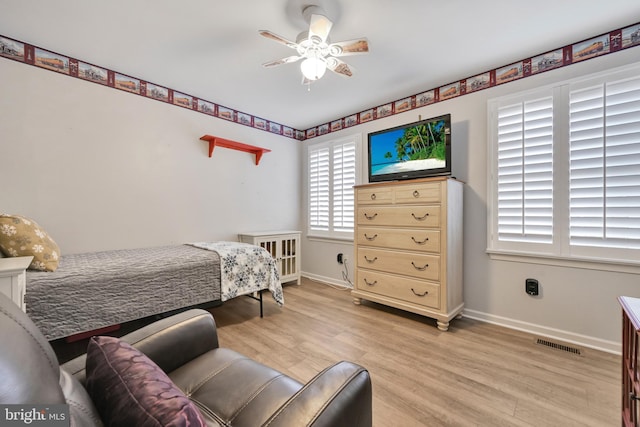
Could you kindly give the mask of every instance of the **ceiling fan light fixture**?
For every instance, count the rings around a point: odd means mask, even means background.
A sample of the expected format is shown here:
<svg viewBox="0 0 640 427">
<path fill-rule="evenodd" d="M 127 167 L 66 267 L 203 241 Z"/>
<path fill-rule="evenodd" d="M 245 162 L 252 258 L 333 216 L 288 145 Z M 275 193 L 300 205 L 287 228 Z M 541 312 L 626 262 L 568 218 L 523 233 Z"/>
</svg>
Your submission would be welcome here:
<svg viewBox="0 0 640 427">
<path fill-rule="evenodd" d="M 313 56 L 307 58 L 302 62 L 300 66 L 302 74 L 309 80 L 313 81 L 322 78 L 326 71 L 327 67 L 326 61 L 322 58 L 314 57 Z"/>
<path fill-rule="evenodd" d="M 322 9 L 314 4 L 303 7 L 302 15 L 309 25 L 308 29 L 298 34 L 295 42 L 289 40 L 267 30 L 260 30 L 259 34 L 266 38 L 270 39 L 295 50 L 297 55 L 263 63 L 264 68 L 300 61 L 300 70 L 304 77 L 302 82 L 305 86 L 323 77 L 327 69 L 334 73 L 346 77 L 353 77 L 354 69 L 337 57 L 369 53 L 368 41 L 365 37 L 332 43 L 329 36 L 333 23 Z"/>
</svg>

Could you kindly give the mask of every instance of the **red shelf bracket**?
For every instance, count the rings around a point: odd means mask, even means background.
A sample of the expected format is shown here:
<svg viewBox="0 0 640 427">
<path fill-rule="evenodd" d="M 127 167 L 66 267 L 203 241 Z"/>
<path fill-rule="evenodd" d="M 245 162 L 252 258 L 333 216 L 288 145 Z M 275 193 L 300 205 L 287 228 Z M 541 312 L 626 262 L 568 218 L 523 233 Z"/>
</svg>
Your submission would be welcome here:
<svg viewBox="0 0 640 427">
<path fill-rule="evenodd" d="M 214 136 L 209 135 L 205 135 L 200 138 L 200 140 L 204 140 L 209 142 L 209 157 L 213 157 L 212 156 L 213 151 L 216 146 L 233 149 L 250 153 L 255 154 L 255 162 L 257 166 L 263 154 L 271 151 L 271 150 L 238 142 Z"/>
</svg>

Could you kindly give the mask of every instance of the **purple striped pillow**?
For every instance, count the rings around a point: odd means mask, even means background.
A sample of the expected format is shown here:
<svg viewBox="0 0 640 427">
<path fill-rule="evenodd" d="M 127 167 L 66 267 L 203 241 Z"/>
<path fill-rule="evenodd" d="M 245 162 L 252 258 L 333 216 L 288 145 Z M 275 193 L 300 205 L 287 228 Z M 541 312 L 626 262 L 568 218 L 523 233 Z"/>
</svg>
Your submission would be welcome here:
<svg viewBox="0 0 640 427">
<path fill-rule="evenodd" d="M 116 426 L 206 426 L 205 421 L 197 408 L 156 364 L 141 352 L 118 338 L 104 336 L 92 337 L 87 348 L 86 370 L 87 374 L 86 387 L 105 424 Z"/>
</svg>

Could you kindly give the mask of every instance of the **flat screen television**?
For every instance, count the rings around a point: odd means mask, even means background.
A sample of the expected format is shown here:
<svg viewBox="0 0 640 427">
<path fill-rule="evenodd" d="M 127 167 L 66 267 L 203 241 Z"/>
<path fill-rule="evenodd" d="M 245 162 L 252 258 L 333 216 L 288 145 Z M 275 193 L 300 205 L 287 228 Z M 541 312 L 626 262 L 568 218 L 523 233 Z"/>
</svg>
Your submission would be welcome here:
<svg viewBox="0 0 640 427">
<path fill-rule="evenodd" d="M 368 164 L 369 182 L 375 182 L 399 180 L 447 175 L 451 175 L 451 118 L 450 114 L 443 115 L 396 127 L 375 132 L 368 134 Z"/>
</svg>

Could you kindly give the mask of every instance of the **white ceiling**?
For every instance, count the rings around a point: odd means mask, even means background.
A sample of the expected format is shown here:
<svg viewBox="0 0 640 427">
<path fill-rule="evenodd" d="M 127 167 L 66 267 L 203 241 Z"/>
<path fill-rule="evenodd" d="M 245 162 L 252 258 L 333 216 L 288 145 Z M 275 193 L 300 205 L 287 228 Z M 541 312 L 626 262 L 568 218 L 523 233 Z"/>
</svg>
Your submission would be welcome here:
<svg viewBox="0 0 640 427">
<path fill-rule="evenodd" d="M 633 24 L 640 21 L 640 0 L 407 0 L 186 0 L 0 0 L 0 34 L 207 100 L 212 102 L 301 130 L 393 101 L 538 54 Z M 264 62 L 292 55 L 293 50 L 259 36 L 258 30 L 267 29 L 292 40 L 306 27 L 301 15 L 302 6 L 313 3 L 322 6 L 334 23 L 330 40 L 339 41 L 367 36 L 370 46 L 370 54 L 342 58 L 358 71 L 352 79 L 329 73 L 322 79 L 312 84 L 309 92 L 302 84 L 298 63 L 266 69 L 260 65 Z"/>
</svg>

